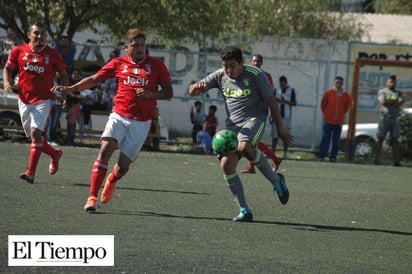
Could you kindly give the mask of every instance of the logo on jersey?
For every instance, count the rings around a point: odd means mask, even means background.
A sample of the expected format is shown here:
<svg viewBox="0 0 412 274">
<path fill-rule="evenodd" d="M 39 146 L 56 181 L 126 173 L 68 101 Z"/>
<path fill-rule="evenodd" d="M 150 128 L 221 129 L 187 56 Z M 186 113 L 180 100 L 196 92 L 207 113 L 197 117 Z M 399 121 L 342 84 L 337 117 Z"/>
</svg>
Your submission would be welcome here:
<svg viewBox="0 0 412 274">
<path fill-rule="evenodd" d="M 126 80 L 123 81 L 124 84 L 138 84 L 142 86 L 144 86 L 148 84 L 149 80 L 144 78 L 137 78 L 128 76 Z"/>
<path fill-rule="evenodd" d="M 139 70 L 138 68 L 134 67 L 133 69 L 133 73 L 136 74 L 138 74 Z"/>
<path fill-rule="evenodd" d="M 127 73 L 128 69 L 128 67 L 129 66 L 125 65 L 122 71 L 122 73 Z"/>
<path fill-rule="evenodd" d="M 245 86 L 249 86 L 249 79 L 247 78 L 242 80 L 244 81 L 243 82 Z"/>
<path fill-rule="evenodd" d="M 32 61 L 34 62 L 38 62 L 38 56 L 34 55 L 32 57 Z"/>
<path fill-rule="evenodd" d="M 41 66 L 33 65 L 29 63 L 27 63 L 27 64 L 23 66 L 23 69 L 27 71 L 30 71 L 35 72 L 40 74 L 44 72 L 45 70 L 45 68 Z"/>
<path fill-rule="evenodd" d="M 249 89 L 234 89 L 226 88 L 223 94 L 226 97 L 245 97 L 250 95 L 251 94 L 251 90 Z"/>
</svg>

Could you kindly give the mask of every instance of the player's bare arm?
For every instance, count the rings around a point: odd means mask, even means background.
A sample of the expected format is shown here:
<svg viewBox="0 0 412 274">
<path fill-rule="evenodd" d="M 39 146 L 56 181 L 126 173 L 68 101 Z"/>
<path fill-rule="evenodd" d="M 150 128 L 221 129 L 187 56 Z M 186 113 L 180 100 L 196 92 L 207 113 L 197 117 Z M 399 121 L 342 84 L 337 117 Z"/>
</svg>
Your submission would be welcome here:
<svg viewBox="0 0 412 274">
<path fill-rule="evenodd" d="M 200 95 L 206 91 L 207 87 L 205 82 L 200 82 L 202 81 L 198 82 L 197 82 L 189 86 L 188 92 L 190 96 L 196 96 Z"/>
<path fill-rule="evenodd" d="M 88 89 L 90 89 L 96 87 L 101 81 L 95 74 L 93 75 L 85 78 L 73 85 L 69 86 L 55 86 L 50 90 L 53 92 L 57 90 L 63 92 L 67 94 L 71 94 Z"/>
<path fill-rule="evenodd" d="M 4 88 L 4 89 L 7 95 L 13 91 L 13 87 L 12 82 L 13 82 L 11 78 L 12 72 L 13 71 L 6 67 L 3 70 Z"/>
<path fill-rule="evenodd" d="M 161 100 L 164 99 L 168 99 L 172 97 L 173 95 L 173 89 L 172 85 L 165 85 L 167 86 L 163 86 L 160 91 L 154 92 L 150 91 L 143 88 L 136 88 L 136 96 L 145 99 L 157 99 Z"/>
</svg>

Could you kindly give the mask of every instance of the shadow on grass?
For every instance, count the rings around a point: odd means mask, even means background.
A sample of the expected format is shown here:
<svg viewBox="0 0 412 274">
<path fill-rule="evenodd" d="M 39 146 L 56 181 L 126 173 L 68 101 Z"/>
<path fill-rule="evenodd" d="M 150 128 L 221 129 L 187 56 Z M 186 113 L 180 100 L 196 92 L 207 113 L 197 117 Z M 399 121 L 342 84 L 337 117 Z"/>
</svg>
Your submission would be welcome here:
<svg viewBox="0 0 412 274">
<path fill-rule="evenodd" d="M 320 232 L 344 231 L 365 232 L 374 232 L 408 236 L 412 236 L 412 232 L 408 232 L 387 230 L 380 229 L 366 228 L 360 228 L 340 226 L 322 225 L 312 224 L 296 223 L 282 222 L 270 221 L 254 220 L 253 223 L 260 224 L 264 224 L 284 226 L 289 226 L 293 229 Z M 136 216 L 153 217 L 170 218 L 176 218 L 185 219 L 204 220 L 229 221 L 232 222 L 232 219 L 216 217 L 185 216 L 169 214 L 165 213 L 161 213 L 142 211 L 98 211 L 91 214 L 102 214 L 115 215 Z"/>
<path fill-rule="evenodd" d="M 201 195 L 211 195 L 208 193 L 195 192 L 187 191 L 172 190 L 158 189 L 138 188 L 125 187 L 121 187 L 117 186 L 116 189 L 128 190 L 137 191 L 159 192 L 166 193 L 177 193 L 182 194 Z M 83 184 L 77 183 L 72 185 L 75 185 L 73 186 L 90 187 L 90 185 L 88 184 Z"/>
</svg>

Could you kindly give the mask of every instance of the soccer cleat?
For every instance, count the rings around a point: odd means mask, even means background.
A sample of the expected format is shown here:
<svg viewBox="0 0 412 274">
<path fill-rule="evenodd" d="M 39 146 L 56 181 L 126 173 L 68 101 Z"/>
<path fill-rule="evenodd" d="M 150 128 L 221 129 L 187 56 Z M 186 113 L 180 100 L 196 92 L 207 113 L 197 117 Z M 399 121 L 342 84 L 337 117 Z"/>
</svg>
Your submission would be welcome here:
<svg viewBox="0 0 412 274">
<path fill-rule="evenodd" d="M 20 179 L 21 179 L 28 182 L 29 183 L 34 183 L 34 175 L 29 173 L 27 170 L 25 172 L 20 174 Z"/>
<path fill-rule="evenodd" d="M 63 154 L 63 151 L 60 149 L 56 149 L 57 151 L 55 156 L 51 157 L 49 167 L 49 174 L 51 175 L 55 174 L 58 170 L 59 166 L 59 161 Z"/>
<path fill-rule="evenodd" d="M 286 204 L 288 202 L 289 198 L 289 192 L 287 188 L 283 174 L 279 173 L 276 174 L 280 177 L 280 181 L 274 184 L 273 183 L 274 190 L 277 194 L 279 199 L 282 204 Z"/>
<path fill-rule="evenodd" d="M 86 212 L 92 213 L 96 211 L 97 199 L 98 198 L 94 196 L 90 196 L 87 200 L 86 204 L 85 204 L 84 208 Z"/>
<path fill-rule="evenodd" d="M 251 168 L 249 167 L 243 170 L 241 170 L 241 173 L 255 174 L 256 173 L 255 168 Z"/>
<path fill-rule="evenodd" d="M 102 203 L 108 203 L 111 199 L 113 195 L 115 189 L 116 183 L 117 182 L 112 183 L 107 179 L 103 190 L 101 195 L 100 199 Z"/>
<path fill-rule="evenodd" d="M 282 161 L 282 159 L 280 158 L 275 159 L 277 160 L 271 160 L 272 166 L 273 171 L 276 172 L 277 172 Z"/>
<path fill-rule="evenodd" d="M 251 222 L 253 221 L 253 217 L 252 212 L 250 209 L 245 208 L 241 208 L 240 211 L 239 215 L 233 218 L 233 221 L 236 222 Z"/>
</svg>

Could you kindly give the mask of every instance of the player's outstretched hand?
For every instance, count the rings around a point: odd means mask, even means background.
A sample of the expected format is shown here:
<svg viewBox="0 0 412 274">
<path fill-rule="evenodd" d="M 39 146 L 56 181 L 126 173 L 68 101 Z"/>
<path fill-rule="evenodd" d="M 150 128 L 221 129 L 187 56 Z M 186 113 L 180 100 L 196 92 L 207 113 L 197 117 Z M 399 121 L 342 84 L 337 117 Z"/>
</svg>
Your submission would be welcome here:
<svg viewBox="0 0 412 274">
<path fill-rule="evenodd" d="M 200 95 L 204 92 L 206 91 L 207 86 L 205 82 L 199 81 L 201 82 L 197 82 L 189 86 L 188 92 L 190 96 L 195 96 Z"/>
<path fill-rule="evenodd" d="M 283 141 L 283 142 L 289 146 L 294 142 L 294 136 L 292 135 L 288 132 L 282 129 L 283 130 L 278 130 L 278 134 L 279 136 Z"/>
</svg>

